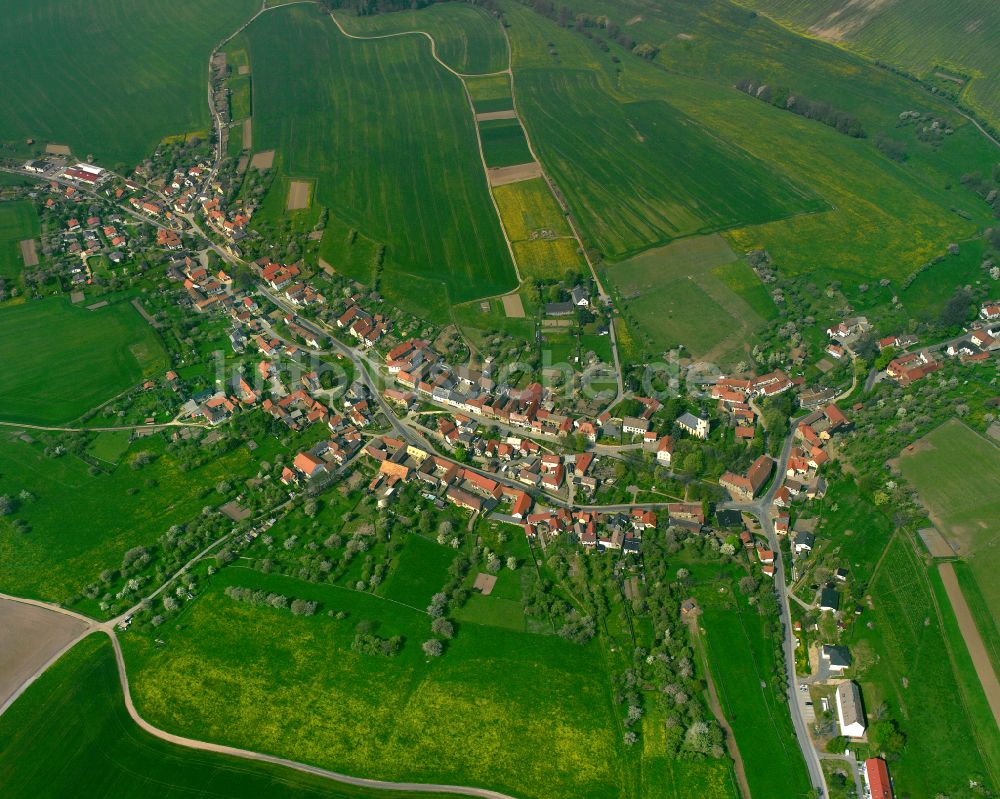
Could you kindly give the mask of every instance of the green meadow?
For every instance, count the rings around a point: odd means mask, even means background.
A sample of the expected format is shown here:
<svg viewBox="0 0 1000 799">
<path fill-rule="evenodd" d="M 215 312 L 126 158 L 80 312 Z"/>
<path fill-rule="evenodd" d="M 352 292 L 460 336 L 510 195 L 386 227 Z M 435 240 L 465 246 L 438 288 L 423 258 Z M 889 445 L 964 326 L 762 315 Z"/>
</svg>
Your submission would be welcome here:
<svg viewBox="0 0 1000 799">
<path fill-rule="evenodd" d="M 751 337 L 777 310 L 763 286 L 746 263 L 739 260 L 720 235 L 684 238 L 660 248 L 653 249 L 606 268 L 605 273 L 634 329 L 633 333 L 651 350 L 660 351 L 682 344 L 696 357 L 719 361 L 744 358 L 744 346 Z"/>
<path fill-rule="evenodd" d="M 70 305 L 66 299 L 30 300 L 0 309 L 0 363 L 18 364 L 18 368 L 0 370 L 0 420 L 39 424 L 64 424 L 137 383 L 142 377 L 160 373 L 167 368 L 166 353 L 157 334 L 128 303 L 121 303 L 92 311 Z"/>
<path fill-rule="evenodd" d="M 467 91 L 473 103 L 474 108 L 477 113 L 493 112 L 513 109 L 513 103 L 509 75 L 505 74 L 498 75 L 470 76 L 464 79 Z"/>
<path fill-rule="evenodd" d="M 163 741 L 140 729 L 126 712 L 111 643 L 103 634 L 95 634 L 83 640 L 48 669 L 0 719 L 0 782 L 8 799 L 57 799 L 71 795 L 99 799 L 146 796 L 174 799 L 195 796 L 209 796 L 227 799 L 279 795 L 286 799 L 413 799 L 418 796 L 440 799 L 437 794 L 366 790 L 345 785 L 283 767 L 183 748 Z"/>
<path fill-rule="evenodd" d="M 336 14 L 338 20 L 350 34 L 362 36 L 382 36 L 417 31 L 425 32 L 435 40 L 437 56 L 451 68 L 462 74 L 480 74 L 500 72 L 508 67 L 508 50 L 498 21 L 483 8 L 465 3 L 444 3 L 431 5 L 419 11 L 402 11 L 365 16 L 358 16 L 340 11 Z"/>
<path fill-rule="evenodd" d="M 24 263 L 19 245 L 21 240 L 35 238 L 39 235 L 40 229 L 38 214 L 33 202 L 29 200 L 0 203 L 0 279 L 12 280 L 17 278 L 23 269 Z"/>
<path fill-rule="evenodd" d="M 0 140 L 10 141 L 34 138 L 69 145 L 80 158 L 91 154 L 104 165 L 131 167 L 152 151 L 162 138 L 208 128 L 210 119 L 205 93 L 208 58 L 212 48 L 253 14 L 260 4 L 254 0 L 179 0 L 168 5 L 130 0 L 10 0 L 4 4 L 4 24 L 0 28 L 0 71 L 4 76 L 4 90 L 0 95 Z"/>
<path fill-rule="evenodd" d="M 768 170 L 765 165 L 742 150 L 713 136 L 693 119 L 664 101 L 615 97 L 603 84 L 600 73 L 576 68 L 530 69 L 515 70 L 519 111 L 540 158 L 564 192 L 584 230 L 607 257 L 617 260 L 682 236 L 729 228 L 739 224 L 762 223 L 804 211 L 824 210 L 827 206 L 805 189 Z M 516 38 L 519 27 L 511 28 Z"/>
<path fill-rule="evenodd" d="M 198 601 L 154 633 L 167 644 L 157 647 L 151 637 L 131 633 L 124 642 L 137 708 L 151 722 L 175 732 L 255 749 L 368 777 L 484 786 L 525 797 L 625 797 L 627 781 L 621 741 L 598 643 L 581 648 L 559 638 L 464 622 L 442 658 L 426 659 L 419 644 L 430 636 L 430 619 L 424 612 L 363 592 L 229 567 L 218 574 Z M 223 594 L 224 584 L 252 586 L 321 602 L 318 614 L 310 618 L 235 603 Z M 403 651 L 391 658 L 361 655 L 350 649 L 356 625 L 364 619 L 374 623 L 378 636 L 404 635 Z M 331 618 L 328 611 L 343 611 L 347 618 Z"/>
<path fill-rule="evenodd" d="M 386 297 L 396 295 L 415 308 L 414 278 L 432 294 L 456 302 L 507 291 L 514 286 L 514 272 L 490 198 L 477 148 L 474 124 L 460 79 L 448 73 L 430 57 L 428 41 L 413 35 L 378 41 L 356 41 L 342 36 L 331 19 L 311 7 L 293 6 L 265 14 L 247 30 L 254 67 L 254 150 L 278 149 L 284 175 L 316 179 L 315 203 L 327 207 L 342 227 L 386 247 L 380 286 Z M 332 267 L 364 280 L 372 267 L 352 260 L 346 264 L 330 261 Z M 273 41 L 282 40 L 287 46 L 274 48 Z"/>
<path fill-rule="evenodd" d="M 56 441 L 46 434 L 0 427 L 0 494 L 14 497 L 26 490 L 33 496 L 12 515 L 0 518 L 0 591 L 62 603 L 96 579 L 102 570 L 119 568 L 125 551 L 135 546 L 153 544 L 171 525 L 187 521 L 207 506 L 223 501 L 214 489 L 221 480 L 252 476 L 257 470 L 257 462 L 246 448 L 237 449 L 189 471 L 168 450 L 162 434 L 137 440 L 123 454 L 119 437 L 107 439 L 101 433 L 90 451 L 91 457 L 118 457 L 118 466 L 104 462 L 111 472 L 92 472 L 88 463 L 73 454 L 53 455 L 52 447 Z M 151 462 L 140 468 L 133 468 L 138 453 L 147 453 Z M 24 520 L 30 529 L 23 533 L 14 526 L 14 520 Z"/>
<path fill-rule="evenodd" d="M 897 720 L 906 738 L 905 750 L 891 765 L 897 795 L 931 796 L 961 792 L 973 779 L 995 787 L 1000 771 L 1000 735 L 994 725 L 982 722 L 990 716 L 980 689 L 977 696 L 970 664 L 951 614 L 936 576 L 929 577 L 926 565 L 921 562 L 908 535 L 899 534 L 890 542 L 868 589 L 872 607 L 852 629 L 851 642 L 856 661 L 855 679 L 859 682 L 869 714 L 884 701 L 892 718 Z"/>
</svg>

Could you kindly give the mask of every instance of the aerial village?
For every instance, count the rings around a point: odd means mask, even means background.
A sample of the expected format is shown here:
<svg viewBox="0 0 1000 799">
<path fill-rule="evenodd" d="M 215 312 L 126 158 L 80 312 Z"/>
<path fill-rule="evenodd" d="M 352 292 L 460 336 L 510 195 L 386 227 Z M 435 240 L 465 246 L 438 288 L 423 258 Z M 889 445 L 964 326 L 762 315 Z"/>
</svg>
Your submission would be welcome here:
<svg viewBox="0 0 1000 799">
<path fill-rule="evenodd" d="M 640 574 L 643 538 L 672 528 L 742 553 L 755 573 L 774 580 L 782 549 L 793 583 L 814 580 L 809 557 L 818 543 L 808 505 L 826 495 L 825 469 L 836 457 L 838 437 L 852 430 L 851 413 L 861 406 L 841 409 L 839 390 L 812 388 L 779 368 L 764 374 L 718 375 L 711 384 L 689 384 L 690 397 L 678 413 L 668 413 L 663 400 L 629 393 L 592 414 L 580 415 L 575 398 L 538 380 L 507 382 L 502 365 L 489 354 L 475 367 L 449 362 L 429 340 L 398 332 L 383 301 L 360 285 L 335 296 L 313 283 L 302 263 L 280 263 L 265 257 L 249 262 L 253 282 L 238 284 L 225 262 L 209 267 L 187 238 L 188 227 L 203 223 L 227 259 L 240 259 L 253 205 L 227 204 L 228 188 L 205 157 L 157 179 L 147 165 L 126 180 L 97 166 L 52 157 L 23 164 L 23 172 L 50 180 L 46 207 L 79 208 L 60 231 L 60 252 L 80 258 L 67 277 L 75 290 L 92 282 L 88 258 L 100 254 L 116 265 L 146 251 L 164 254 L 166 278 L 178 288 L 181 308 L 226 322 L 231 351 L 253 363 L 209 389 L 191 393 L 174 368 L 161 381 L 177 397 L 177 418 L 216 427 L 241 414 L 260 411 L 292 431 L 323 430 L 322 436 L 308 448 L 291 454 L 279 477 L 289 496 L 317 491 L 358 471 L 381 508 L 391 507 L 406 485 L 415 484 L 426 500 L 514 527 L 543 551 L 554 542 L 615 559 Z M 866 722 L 859 685 L 843 676 L 852 664 L 848 648 L 824 641 L 820 625 L 795 621 L 796 641 L 810 676 L 799 686 L 805 719 L 817 720 L 813 699 L 836 718 L 836 733 L 848 741 L 865 741 Z M 945 358 L 964 364 L 982 362 L 1000 347 L 1000 301 L 982 302 L 978 318 L 960 337 L 923 348 L 915 335 L 896 333 L 876 339 L 885 364 L 878 377 L 907 388 L 942 368 Z M 722 438 L 758 454 L 741 459 L 746 468 L 721 473 L 714 491 L 675 497 L 635 489 L 629 501 L 604 502 L 608 488 L 627 481 L 618 467 L 626 453 L 640 454 L 648 474 L 678 476 L 675 451 Z M 851 622 L 851 570 L 843 565 L 815 584 L 815 607 L 842 626 Z M 798 406 L 784 451 L 760 452 L 767 431 L 763 405 L 785 394 Z M 855 344 L 873 328 L 865 317 L 849 317 L 827 327 L 826 355 L 835 361 L 853 361 Z M 545 316 L 562 317 L 592 305 L 590 288 L 579 284 L 564 286 L 568 301 L 546 304 Z M 870 759 L 863 768 L 873 796 L 889 783 L 884 760 Z M 324 379 L 322 363 L 341 362 L 353 376 L 337 388 Z M 109 211 L 88 214 L 96 195 Z"/>
</svg>

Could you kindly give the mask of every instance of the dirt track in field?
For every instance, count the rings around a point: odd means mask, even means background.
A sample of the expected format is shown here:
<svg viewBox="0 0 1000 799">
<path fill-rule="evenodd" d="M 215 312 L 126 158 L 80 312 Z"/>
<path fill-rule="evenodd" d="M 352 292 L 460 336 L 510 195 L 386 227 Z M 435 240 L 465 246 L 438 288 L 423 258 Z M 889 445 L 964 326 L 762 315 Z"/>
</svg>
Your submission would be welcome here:
<svg viewBox="0 0 1000 799">
<path fill-rule="evenodd" d="M 38 265 L 39 261 L 37 253 L 36 244 L 34 239 L 28 239 L 20 241 L 20 250 L 25 267 L 30 267 Z"/>
<path fill-rule="evenodd" d="M 962 636 L 973 662 L 977 674 L 996 722 L 1000 726 L 1000 685 L 984 643 L 976 626 L 970 609 L 961 591 L 953 565 L 949 563 L 941 563 L 939 567 L 939 573 L 958 623 Z"/>
<path fill-rule="evenodd" d="M 522 181 L 542 176 L 541 166 L 536 162 L 529 163 L 506 167 L 492 168 L 488 169 L 488 176 L 490 185 L 495 186 L 504 185 Z"/>
<path fill-rule="evenodd" d="M 70 617 L 45 609 L 5 599 L 0 599 L 0 707 L 4 706 L 9 698 L 47 662 L 74 641 L 88 629 L 86 624 Z"/>
</svg>

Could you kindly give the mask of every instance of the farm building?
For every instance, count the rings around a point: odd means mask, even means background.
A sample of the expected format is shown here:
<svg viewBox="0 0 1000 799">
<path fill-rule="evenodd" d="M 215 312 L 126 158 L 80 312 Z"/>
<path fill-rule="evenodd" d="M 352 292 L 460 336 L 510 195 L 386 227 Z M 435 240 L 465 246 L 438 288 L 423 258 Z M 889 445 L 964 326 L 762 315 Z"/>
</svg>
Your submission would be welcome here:
<svg viewBox="0 0 1000 799">
<path fill-rule="evenodd" d="M 840 733 L 846 738 L 859 738 L 864 735 L 866 729 L 860 691 L 856 683 L 848 680 L 838 684 L 836 691 L 836 703 Z"/>
</svg>

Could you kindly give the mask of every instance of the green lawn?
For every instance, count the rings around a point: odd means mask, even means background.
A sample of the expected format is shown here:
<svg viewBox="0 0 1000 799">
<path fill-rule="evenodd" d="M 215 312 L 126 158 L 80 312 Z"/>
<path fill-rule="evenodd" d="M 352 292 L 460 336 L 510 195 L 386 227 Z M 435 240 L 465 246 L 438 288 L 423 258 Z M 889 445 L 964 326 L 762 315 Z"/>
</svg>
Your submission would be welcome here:
<svg viewBox="0 0 1000 799">
<path fill-rule="evenodd" d="M 732 728 L 743 760 L 752 795 L 764 797 L 806 797 L 811 795 L 809 780 L 792 727 L 784 697 L 778 694 L 770 684 L 775 669 L 771 641 L 766 634 L 763 618 L 740 597 L 731 607 L 706 607 L 700 621 L 705 630 L 710 666 L 725 716 Z"/>
<path fill-rule="evenodd" d="M 288 799 L 371 799 L 428 797 L 441 799 L 437 794 L 374 791 L 355 788 L 286 768 L 183 748 L 160 740 L 137 727 L 125 709 L 111 644 L 103 634 L 94 634 L 78 644 L 51 667 L 0 719 L 0 782 L 8 799 L 57 799 L 68 796 L 85 796 L 89 799 L 153 796 L 163 799 L 182 799 L 193 796 L 209 796 L 225 799 L 278 796 Z"/>
<path fill-rule="evenodd" d="M 450 579 L 448 569 L 456 554 L 450 547 L 442 546 L 433 541 L 418 535 L 410 535 L 406 537 L 404 548 L 388 577 L 379 588 L 378 593 L 395 601 L 404 603 L 422 610 L 428 606 L 433 595 L 441 590 Z"/>
<path fill-rule="evenodd" d="M 461 82 L 431 59 L 427 40 L 412 35 L 371 42 L 346 39 L 328 17 L 306 6 L 289 6 L 264 15 L 247 30 L 254 67 L 254 150 L 278 148 L 284 175 L 316 179 L 315 202 L 330 209 L 344 228 L 386 246 L 381 286 L 387 297 L 412 275 L 427 282 L 428 293 L 455 302 L 498 293 L 514 287 L 514 272 L 489 195 L 476 143 L 474 124 Z M 370 276 L 371 266 L 352 261 L 332 266 L 362 280 Z M 398 292 L 411 308 L 420 304 L 411 284 Z M 273 47 L 277 39 L 287 46 Z"/>
<path fill-rule="evenodd" d="M 30 300 L 0 309 L 0 364 L 18 364 L 18 368 L 0 368 L 0 414 L 2 420 L 40 424 L 62 424 L 75 419 L 88 410 L 135 384 L 144 376 L 159 374 L 167 368 L 167 358 L 160 339 L 130 304 L 122 303 L 92 311 L 73 306 L 65 299 Z"/>
<path fill-rule="evenodd" d="M 403 11 L 359 17 L 339 10 L 336 17 L 350 34 L 369 36 L 422 30 L 432 36 L 435 41 L 438 56 L 450 67 L 460 73 L 480 74 L 498 72 L 508 67 L 508 50 L 500 28 L 500 23 L 483 8 L 465 3 L 439 3 L 417 11 Z"/>
<path fill-rule="evenodd" d="M 480 136 L 487 166 L 491 168 L 517 165 L 534 161 L 520 123 L 516 118 L 479 121 Z"/>
<path fill-rule="evenodd" d="M 175 621 L 163 625 L 150 637 L 130 633 L 125 642 L 135 700 L 145 718 L 171 731 L 244 746 L 366 776 L 487 786 L 523 797 L 626 797 L 622 745 L 598 644 L 582 648 L 553 636 L 534 635 L 464 622 L 442 658 L 429 661 L 420 652 L 420 642 L 429 637 L 430 617 L 371 594 L 257 574 L 244 569 L 225 569 L 214 579 L 211 588 Z M 222 592 L 223 583 L 260 587 L 322 602 L 316 617 L 298 619 L 287 612 L 232 603 Z M 390 659 L 356 654 L 350 647 L 356 625 L 363 620 L 375 621 L 379 636 L 405 635 L 402 653 Z M 347 619 L 330 618 L 328 610 L 345 611 Z M 167 642 L 156 647 L 153 636 Z"/>
<path fill-rule="evenodd" d="M 899 535 L 892 541 L 869 588 L 873 609 L 867 615 L 868 624 L 854 625 L 852 645 L 856 659 L 863 654 L 855 672 L 869 712 L 883 701 L 888 704 L 890 717 L 896 719 L 906 737 L 906 746 L 900 758 L 892 763 L 892 772 L 897 794 L 916 796 L 959 793 L 970 779 L 985 780 L 989 786 L 996 785 L 997 762 L 984 759 L 984 752 L 995 753 L 995 729 L 979 729 L 983 709 L 969 705 L 967 672 L 957 678 L 947 642 L 957 640 L 949 631 L 947 614 L 944 629 L 936 611 L 934 594 L 923 564 L 919 560 L 907 536 Z"/>
<path fill-rule="evenodd" d="M 4 4 L 4 24 L 0 30 L 0 71 L 4 76 L 5 91 L 0 94 L 0 140 L 23 140 L 29 137 L 70 145 L 80 158 L 92 153 L 103 165 L 132 167 L 151 151 L 163 137 L 208 129 L 210 120 L 205 91 L 208 58 L 212 47 L 252 15 L 260 4 L 254 0 L 179 0 L 168 5 L 130 0 L 10 0 Z"/>
<path fill-rule="evenodd" d="M 0 203 L 0 279 L 14 280 L 19 276 L 24 265 L 19 244 L 21 240 L 35 238 L 39 235 L 40 227 L 36 208 L 31 200 Z"/>
<path fill-rule="evenodd" d="M 47 456 L 44 449 L 52 443 L 44 434 L 31 433 L 35 443 L 26 443 L 11 428 L 1 428 L 0 439 L 0 494 L 14 496 L 27 489 L 35 498 L 21 506 L 14 515 L 0 518 L 0 592 L 62 602 L 96 580 L 102 570 L 120 568 L 123 554 L 132 546 L 152 544 L 173 524 L 187 521 L 204 507 L 221 501 L 213 489 L 220 480 L 250 476 L 257 471 L 257 463 L 243 447 L 189 472 L 181 469 L 177 460 L 166 451 L 165 440 L 158 435 L 135 442 L 118 467 L 109 474 L 91 474 L 86 463 L 73 455 Z M 152 462 L 138 470 L 130 467 L 139 451 L 151 454 Z M 18 532 L 12 523 L 21 518 L 30 525 L 30 532 Z"/>
</svg>

